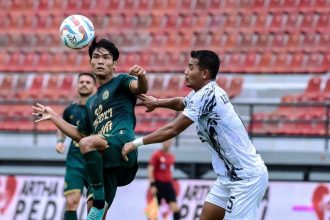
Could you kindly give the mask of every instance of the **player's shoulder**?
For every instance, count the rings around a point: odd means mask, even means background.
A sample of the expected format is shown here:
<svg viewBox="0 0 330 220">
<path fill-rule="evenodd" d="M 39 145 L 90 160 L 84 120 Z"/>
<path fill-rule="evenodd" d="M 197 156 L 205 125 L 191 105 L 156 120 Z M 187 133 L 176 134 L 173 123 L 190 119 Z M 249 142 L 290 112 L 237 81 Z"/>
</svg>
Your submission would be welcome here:
<svg viewBox="0 0 330 220">
<path fill-rule="evenodd" d="M 76 102 L 72 102 L 68 105 L 67 106 L 65 109 L 65 111 L 67 111 L 71 110 L 77 106 L 77 103 Z"/>
<path fill-rule="evenodd" d="M 118 80 L 124 80 L 133 78 L 136 78 L 130 75 L 125 73 L 122 73 L 117 75 L 114 77 Z"/>
</svg>

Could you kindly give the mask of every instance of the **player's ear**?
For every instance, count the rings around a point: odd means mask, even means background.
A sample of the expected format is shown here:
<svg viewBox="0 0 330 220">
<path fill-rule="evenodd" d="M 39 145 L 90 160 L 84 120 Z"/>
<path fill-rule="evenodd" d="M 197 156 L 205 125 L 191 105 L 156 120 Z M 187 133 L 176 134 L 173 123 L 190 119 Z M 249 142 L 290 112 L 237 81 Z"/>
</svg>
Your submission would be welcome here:
<svg viewBox="0 0 330 220">
<path fill-rule="evenodd" d="M 118 61 L 114 61 L 113 64 L 113 68 L 116 68 Z"/>
<path fill-rule="evenodd" d="M 204 80 L 208 78 L 209 76 L 208 75 L 210 74 L 208 69 L 204 69 L 203 72 L 203 76 L 202 77 Z"/>
</svg>

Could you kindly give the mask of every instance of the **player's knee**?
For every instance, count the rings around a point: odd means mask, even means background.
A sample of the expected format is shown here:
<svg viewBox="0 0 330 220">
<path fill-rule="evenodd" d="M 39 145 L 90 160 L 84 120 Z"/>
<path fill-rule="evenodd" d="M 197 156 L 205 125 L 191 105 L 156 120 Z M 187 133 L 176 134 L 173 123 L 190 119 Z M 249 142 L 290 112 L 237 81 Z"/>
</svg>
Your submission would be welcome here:
<svg viewBox="0 0 330 220">
<path fill-rule="evenodd" d="M 69 210 L 77 210 L 79 204 L 80 198 L 79 196 L 67 196 L 66 203 L 66 209 Z"/>
<path fill-rule="evenodd" d="M 175 212 L 179 212 L 180 210 L 180 208 L 176 202 L 171 202 L 169 205 L 171 211 L 175 213 Z"/>
<path fill-rule="evenodd" d="M 86 153 L 92 150 L 93 148 L 93 142 L 91 138 L 89 137 L 84 137 L 86 138 L 82 138 L 79 143 L 80 149 L 80 150 L 82 153 Z"/>
</svg>

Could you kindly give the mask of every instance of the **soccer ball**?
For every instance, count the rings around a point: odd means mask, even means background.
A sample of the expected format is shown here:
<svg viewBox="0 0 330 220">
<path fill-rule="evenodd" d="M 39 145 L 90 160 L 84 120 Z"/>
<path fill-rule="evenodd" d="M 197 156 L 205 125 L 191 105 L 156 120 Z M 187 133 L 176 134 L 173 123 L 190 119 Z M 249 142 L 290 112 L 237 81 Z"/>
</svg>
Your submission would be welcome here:
<svg viewBox="0 0 330 220">
<path fill-rule="evenodd" d="M 61 40 L 65 46 L 66 46 L 72 49 L 80 49 L 88 45 L 90 41 L 94 38 L 94 27 L 91 21 L 86 17 L 82 15 L 70 15 L 62 21 L 59 32 Z"/>
</svg>

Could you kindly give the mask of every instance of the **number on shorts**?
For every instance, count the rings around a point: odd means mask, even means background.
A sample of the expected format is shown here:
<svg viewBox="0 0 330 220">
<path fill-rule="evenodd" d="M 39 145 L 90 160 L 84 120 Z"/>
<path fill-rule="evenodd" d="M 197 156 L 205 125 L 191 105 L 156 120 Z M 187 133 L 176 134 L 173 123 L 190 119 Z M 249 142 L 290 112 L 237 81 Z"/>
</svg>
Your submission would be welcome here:
<svg viewBox="0 0 330 220">
<path fill-rule="evenodd" d="M 232 211 L 234 201 L 232 201 L 236 198 L 234 196 L 230 196 L 229 200 L 227 204 L 227 210 L 225 210 L 229 213 L 233 212 Z"/>
</svg>

